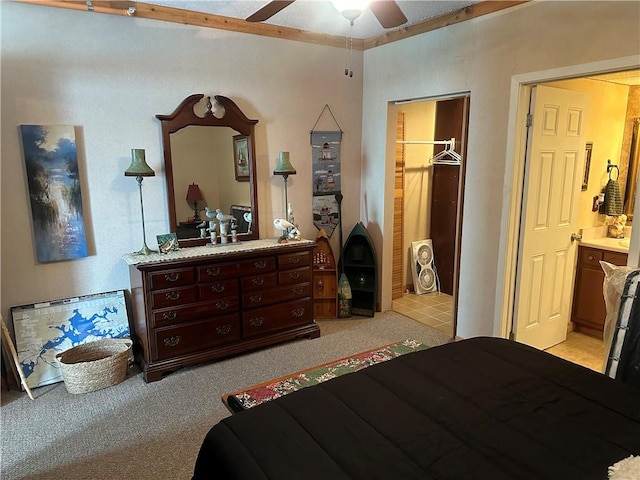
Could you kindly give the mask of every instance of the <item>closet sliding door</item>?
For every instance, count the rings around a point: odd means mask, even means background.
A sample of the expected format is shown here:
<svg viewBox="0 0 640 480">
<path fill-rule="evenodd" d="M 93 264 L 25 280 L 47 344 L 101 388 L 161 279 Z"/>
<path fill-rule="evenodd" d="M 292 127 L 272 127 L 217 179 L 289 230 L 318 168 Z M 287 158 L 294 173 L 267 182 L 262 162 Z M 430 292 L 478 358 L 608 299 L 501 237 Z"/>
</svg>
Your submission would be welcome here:
<svg viewBox="0 0 640 480">
<path fill-rule="evenodd" d="M 459 193 L 461 165 L 433 164 L 430 235 L 433 245 L 435 262 L 441 286 L 441 292 L 451 295 L 454 293 L 455 273 L 458 262 L 456 254 L 458 247 L 457 233 L 459 220 L 458 214 L 459 208 Z M 464 156 L 463 136 L 466 132 L 466 119 L 468 108 L 468 97 L 459 97 L 452 99 L 437 101 L 436 108 L 434 138 L 441 140 L 456 139 L 455 151 Z M 434 145 L 434 154 L 444 149 L 442 145 Z"/>
</svg>

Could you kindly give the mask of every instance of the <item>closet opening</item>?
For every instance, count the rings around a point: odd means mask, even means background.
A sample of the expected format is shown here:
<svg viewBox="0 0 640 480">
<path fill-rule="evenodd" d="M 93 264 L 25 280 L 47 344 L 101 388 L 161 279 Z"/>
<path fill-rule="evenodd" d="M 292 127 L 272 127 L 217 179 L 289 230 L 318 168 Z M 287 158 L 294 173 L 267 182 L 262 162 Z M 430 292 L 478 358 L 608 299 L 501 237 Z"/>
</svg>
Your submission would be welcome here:
<svg viewBox="0 0 640 480">
<path fill-rule="evenodd" d="M 466 164 L 466 152 L 470 96 L 466 93 L 398 102 L 389 106 L 396 119 L 396 133 L 394 195 L 392 285 L 392 309 L 397 312 L 445 333 L 455 339 L 458 295 L 462 218 Z"/>
</svg>

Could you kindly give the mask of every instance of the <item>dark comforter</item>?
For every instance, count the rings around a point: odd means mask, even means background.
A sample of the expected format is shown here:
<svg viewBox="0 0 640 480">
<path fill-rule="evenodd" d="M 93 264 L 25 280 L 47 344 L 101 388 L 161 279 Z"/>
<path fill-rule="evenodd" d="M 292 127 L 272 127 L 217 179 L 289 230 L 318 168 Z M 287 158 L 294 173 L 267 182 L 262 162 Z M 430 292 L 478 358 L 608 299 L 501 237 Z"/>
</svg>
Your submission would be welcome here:
<svg viewBox="0 0 640 480">
<path fill-rule="evenodd" d="M 497 338 L 475 338 L 413 353 L 291 394 L 224 419 L 209 431 L 201 448 L 195 468 L 194 479 L 272 479 L 372 480 L 453 479 L 543 479 L 582 480 L 607 478 L 607 467 L 632 454 L 640 454 L 640 390 L 521 344 Z"/>
</svg>

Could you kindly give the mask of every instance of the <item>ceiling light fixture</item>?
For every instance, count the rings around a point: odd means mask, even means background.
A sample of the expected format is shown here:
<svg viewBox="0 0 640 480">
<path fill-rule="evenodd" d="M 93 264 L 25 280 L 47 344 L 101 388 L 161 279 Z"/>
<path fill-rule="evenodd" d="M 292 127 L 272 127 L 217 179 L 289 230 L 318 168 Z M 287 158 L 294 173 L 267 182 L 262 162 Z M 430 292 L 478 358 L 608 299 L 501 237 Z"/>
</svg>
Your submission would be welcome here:
<svg viewBox="0 0 640 480">
<path fill-rule="evenodd" d="M 354 20 L 358 18 L 361 14 L 369 5 L 369 0 L 331 0 L 332 3 L 337 10 L 349 21 L 351 26 L 353 26 Z"/>
<path fill-rule="evenodd" d="M 330 0 L 334 6 L 350 24 L 350 29 L 349 34 L 345 34 L 345 48 L 349 53 L 348 66 L 344 69 L 345 76 L 353 77 L 352 63 L 353 53 L 353 32 L 354 20 L 358 18 L 369 5 L 369 0 Z"/>
</svg>

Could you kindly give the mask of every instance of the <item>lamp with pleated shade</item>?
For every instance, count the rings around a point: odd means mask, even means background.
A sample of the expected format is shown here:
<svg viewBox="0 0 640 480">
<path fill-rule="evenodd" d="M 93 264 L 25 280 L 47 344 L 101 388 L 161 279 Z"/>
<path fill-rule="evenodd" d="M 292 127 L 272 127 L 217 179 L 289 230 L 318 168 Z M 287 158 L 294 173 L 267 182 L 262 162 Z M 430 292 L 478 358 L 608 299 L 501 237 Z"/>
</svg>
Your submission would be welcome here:
<svg viewBox="0 0 640 480">
<path fill-rule="evenodd" d="M 188 186 L 187 196 L 186 197 L 186 201 L 193 204 L 194 214 L 193 221 L 196 222 L 202 221 L 199 215 L 198 203 L 204 199 L 198 185 L 193 183 Z"/>
<path fill-rule="evenodd" d="M 144 149 L 131 149 L 131 156 L 132 160 L 130 166 L 125 170 L 124 175 L 127 176 L 135 176 L 138 183 L 140 199 L 142 224 L 143 240 L 143 247 L 138 251 L 133 254 L 146 255 L 156 252 L 148 247 L 146 243 L 146 237 L 144 219 L 144 212 L 142 190 L 142 181 L 144 177 L 155 176 L 155 172 L 146 162 Z"/>
</svg>

